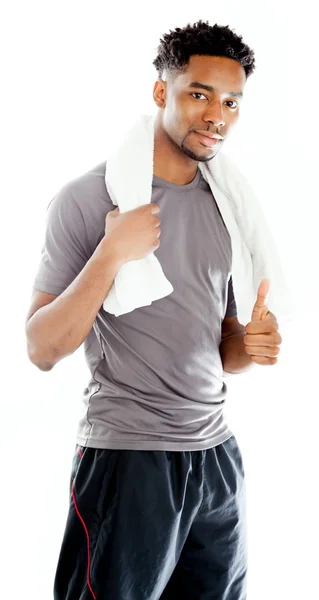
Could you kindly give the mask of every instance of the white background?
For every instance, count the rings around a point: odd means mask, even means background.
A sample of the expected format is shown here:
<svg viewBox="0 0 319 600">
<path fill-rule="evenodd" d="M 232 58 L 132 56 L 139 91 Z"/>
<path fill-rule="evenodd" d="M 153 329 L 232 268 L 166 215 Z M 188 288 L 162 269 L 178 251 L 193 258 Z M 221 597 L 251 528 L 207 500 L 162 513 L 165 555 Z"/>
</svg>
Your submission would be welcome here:
<svg viewBox="0 0 319 600">
<path fill-rule="evenodd" d="M 309 600 L 318 596 L 318 450 L 317 439 L 318 399 L 318 249 L 318 80 L 316 3 L 308 0 L 299 3 L 272 1 L 191 2 L 184 0 L 148 2 L 143 10 L 141 2 L 30 1 L 13 3 L 1 17 L 1 237 L 1 381 L 1 564 L 1 598 L 43 600 L 52 598 L 53 581 L 68 508 L 68 486 L 77 425 L 81 408 L 79 397 L 89 378 L 82 348 L 45 374 L 27 361 L 24 325 L 43 239 L 46 207 L 62 185 L 104 160 L 113 135 L 124 130 L 141 113 L 154 111 L 152 92 L 156 74 L 152 64 L 161 34 L 199 19 L 232 27 L 256 52 L 257 70 L 247 82 L 240 120 L 232 138 L 227 141 L 228 151 L 251 182 L 266 213 L 281 256 L 297 309 L 295 322 L 282 328 L 283 345 L 276 367 L 257 367 L 247 374 L 227 377 L 229 394 L 226 413 L 241 448 L 246 469 L 249 522 L 250 570 L 248 600 Z"/>
</svg>

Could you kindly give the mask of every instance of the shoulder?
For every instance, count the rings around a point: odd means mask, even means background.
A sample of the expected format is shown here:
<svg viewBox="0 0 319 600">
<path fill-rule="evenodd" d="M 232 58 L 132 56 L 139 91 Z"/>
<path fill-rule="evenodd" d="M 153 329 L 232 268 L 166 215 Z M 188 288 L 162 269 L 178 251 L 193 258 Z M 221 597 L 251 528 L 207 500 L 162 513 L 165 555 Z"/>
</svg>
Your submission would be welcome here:
<svg viewBox="0 0 319 600">
<path fill-rule="evenodd" d="M 93 208 L 96 204 L 107 209 L 112 210 L 115 208 L 107 192 L 105 181 L 105 177 L 106 161 L 105 161 L 95 166 L 84 173 L 70 180 L 63 185 L 56 196 L 63 197 L 66 202 L 75 203 L 81 211 L 85 212 L 88 210 Z"/>
<path fill-rule="evenodd" d="M 105 177 L 106 161 L 95 166 L 84 173 L 66 182 L 51 201 L 48 207 L 48 217 L 52 220 L 60 220 L 62 228 L 64 225 L 67 229 L 77 231 L 79 235 L 86 235 L 92 253 L 105 233 L 105 218 L 107 213 L 117 208 L 113 204 L 107 192 L 105 181 Z"/>
</svg>

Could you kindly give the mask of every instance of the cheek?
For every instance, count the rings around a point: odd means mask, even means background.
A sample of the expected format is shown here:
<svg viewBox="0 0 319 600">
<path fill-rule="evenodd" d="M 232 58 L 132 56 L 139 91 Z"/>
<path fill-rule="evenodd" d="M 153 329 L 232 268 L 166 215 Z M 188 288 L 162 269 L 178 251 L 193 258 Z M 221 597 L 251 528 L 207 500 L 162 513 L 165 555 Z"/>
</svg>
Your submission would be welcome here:
<svg viewBox="0 0 319 600">
<path fill-rule="evenodd" d="M 170 137 L 175 138 L 176 136 L 176 131 L 178 131 L 178 123 L 176 118 L 173 112 L 169 111 L 166 111 L 164 116 L 163 123 L 164 128 Z"/>
<path fill-rule="evenodd" d="M 187 123 L 187 119 L 186 119 L 184 114 L 176 107 L 170 106 L 165 112 L 163 122 L 165 129 L 169 134 L 175 141 L 185 132 L 185 123 Z M 187 125 L 186 128 L 187 131 Z"/>
<path fill-rule="evenodd" d="M 236 125 L 239 118 L 239 113 L 237 110 L 236 113 L 231 114 L 229 117 L 228 122 L 230 127 L 232 127 Z"/>
<path fill-rule="evenodd" d="M 192 123 L 194 114 L 196 115 L 200 112 L 202 112 L 199 107 L 194 104 L 190 102 L 188 98 L 182 97 L 177 95 L 167 98 L 166 109 L 168 118 L 171 126 L 178 123 L 178 127 L 185 123 L 185 124 Z"/>
</svg>

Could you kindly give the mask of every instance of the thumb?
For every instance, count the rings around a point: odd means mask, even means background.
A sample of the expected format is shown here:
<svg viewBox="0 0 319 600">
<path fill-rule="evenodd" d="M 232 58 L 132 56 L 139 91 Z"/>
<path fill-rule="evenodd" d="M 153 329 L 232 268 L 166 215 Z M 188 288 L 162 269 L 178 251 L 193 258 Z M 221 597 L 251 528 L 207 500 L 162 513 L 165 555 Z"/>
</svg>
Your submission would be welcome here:
<svg viewBox="0 0 319 600">
<path fill-rule="evenodd" d="M 266 303 L 268 299 L 270 288 L 270 279 L 263 279 L 258 289 L 257 295 L 257 299 L 253 308 L 252 315 L 252 321 L 259 321 L 263 319 L 267 314 L 269 312 Z"/>
</svg>

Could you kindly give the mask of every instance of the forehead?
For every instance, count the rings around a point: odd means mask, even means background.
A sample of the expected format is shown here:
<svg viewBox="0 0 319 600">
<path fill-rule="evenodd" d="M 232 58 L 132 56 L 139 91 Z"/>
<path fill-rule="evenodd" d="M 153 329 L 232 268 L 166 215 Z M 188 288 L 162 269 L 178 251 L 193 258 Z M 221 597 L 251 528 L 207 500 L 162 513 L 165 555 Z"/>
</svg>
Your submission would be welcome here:
<svg viewBox="0 0 319 600">
<path fill-rule="evenodd" d="M 195 55 L 191 57 L 186 71 L 178 75 L 175 81 L 178 86 L 187 86 L 194 81 L 198 81 L 204 84 L 209 85 L 223 91 L 223 88 L 232 89 L 238 92 L 242 92 L 246 82 L 246 74 L 244 68 L 235 60 L 223 57 L 207 56 L 199 56 Z"/>
</svg>

